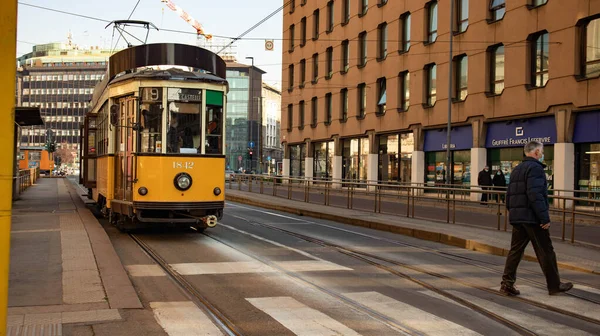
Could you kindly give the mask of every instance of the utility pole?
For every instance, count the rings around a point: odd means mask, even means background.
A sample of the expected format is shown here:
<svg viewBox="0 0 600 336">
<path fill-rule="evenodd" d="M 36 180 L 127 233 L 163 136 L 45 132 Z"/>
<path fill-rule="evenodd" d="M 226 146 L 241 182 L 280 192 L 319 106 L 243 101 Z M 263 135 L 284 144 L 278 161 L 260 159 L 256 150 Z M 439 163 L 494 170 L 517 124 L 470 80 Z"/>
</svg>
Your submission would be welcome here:
<svg viewBox="0 0 600 336">
<path fill-rule="evenodd" d="M 454 0 L 450 0 L 450 13 L 449 36 L 449 60 L 448 83 L 448 95 L 447 128 L 447 137 L 446 160 L 446 184 L 452 184 L 451 175 L 452 168 L 451 147 L 451 128 L 452 106 L 453 82 L 453 33 L 454 29 L 453 25 L 454 21 Z"/>
<path fill-rule="evenodd" d="M 0 152 L 0 336 L 6 335 L 8 295 L 9 266 L 10 254 L 10 242 L 12 199 L 12 182 L 14 155 L 14 102 L 16 69 L 15 65 L 17 20 L 17 0 L 4 1 L 2 18 L 0 20 L 0 59 L 0 71 L 3 75 L 0 79 L 0 144 L 2 148 Z"/>
<path fill-rule="evenodd" d="M 250 112 L 248 116 L 250 130 L 249 131 L 249 142 L 254 142 L 253 139 L 253 127 L 252 122 L 254 111 L 254 104 L 253 77 L 252 73 L 254 69 L 254 57 L 248 56 L 250 57 L 246 57 L 246 59 L 251 59 L 252 65 L 249 71 L 249 104 Z M 250 171 L 252 171 L 253 159 L 253 157 L 250 161 Z"/>
</svg>

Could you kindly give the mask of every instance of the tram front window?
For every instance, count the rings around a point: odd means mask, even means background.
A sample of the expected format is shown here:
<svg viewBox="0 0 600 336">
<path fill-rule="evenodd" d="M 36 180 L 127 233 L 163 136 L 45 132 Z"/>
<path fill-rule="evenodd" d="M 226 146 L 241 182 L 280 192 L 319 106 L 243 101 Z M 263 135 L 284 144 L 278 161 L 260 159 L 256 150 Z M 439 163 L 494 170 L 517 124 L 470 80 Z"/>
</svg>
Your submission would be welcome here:
<svg viewBox="0 0 600 336">
<path fill-rule="evenodd" d="M 162 108 L 160 103 L 153 103 L 151 104 L 141 104 L 141 124 L 142 128 L 141 137 L 141 153 L 162 153 Z"/>
<path fill-rule="evenodd" d="M 168 106 L 169 110 L 169 126 L 167 136 L 167 153 L 195 154 L 200 153 L 201 133 L 201 103 L 196 103 L 169 102 Z"/>
<path fill-rule="evenodd" d="M 220 106 L 216 106 L 208 105 L 206 108 L 206 131 L 205 154 L 223 154 L 222 145 L 222 137 L 223 121 L 222 114 L 223 108 Z"/>
</svg>

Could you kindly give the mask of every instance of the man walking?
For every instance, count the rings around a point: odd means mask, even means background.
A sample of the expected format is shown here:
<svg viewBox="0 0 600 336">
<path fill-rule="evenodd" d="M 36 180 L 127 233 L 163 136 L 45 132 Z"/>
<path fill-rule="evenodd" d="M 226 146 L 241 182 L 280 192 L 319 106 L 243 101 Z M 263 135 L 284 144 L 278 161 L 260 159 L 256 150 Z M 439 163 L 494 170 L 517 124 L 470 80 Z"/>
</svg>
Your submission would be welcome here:
<svg viewBox="0 0 600 336">
<path fill-rule="evenodd" d="M 484 169 L 480 173 L 479 171 L 478 180 L 478 185 L 481 187 L 483 191 L 490 189 L 493 184 L 492 178 L 489 170 L 489 166 L 486 165 Z M 482 204 L 486 204 L 488 200 L 488 194 L 484 192 L 482 194 L 481 200 Z"/>
<path fill-rule="evenodd" d="M 573 287 L 572 283 L 561 283 L 555 254 L 550 237 L 549 230 L 550 225 L 548 197 L 546 176 L 544 172 L 545 166 L 542 162 L 544 157 L 543 144 L 536 141 L 531 141 L 524 148 L 524 153 L 526 157 L 523 162 L 516 167 L 511 174 L 506 200 L 506 205 L 509 212 L 509 220 L 513 228 L 510 253 L 508 253 L 500 291 L 508 295 L 519 295 L 520 291 L 514 286 L 517 269 L 529 241 L 533 244 L 537 258 L 546 278 L 547 286 L 550 295 L 568 291 Z"/>
</svg>

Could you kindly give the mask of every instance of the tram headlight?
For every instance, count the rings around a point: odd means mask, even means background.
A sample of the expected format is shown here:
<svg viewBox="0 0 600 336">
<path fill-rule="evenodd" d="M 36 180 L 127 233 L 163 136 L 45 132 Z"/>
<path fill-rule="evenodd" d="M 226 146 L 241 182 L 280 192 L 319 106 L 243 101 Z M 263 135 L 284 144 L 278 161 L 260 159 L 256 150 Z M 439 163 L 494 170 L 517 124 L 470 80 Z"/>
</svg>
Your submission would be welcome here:
<svg viewBox="0 0 600 336">
<path fill-rule="evenodd" d="M 138 193 L 143 196 L 147 195 L 148 193 L 148 189 L 145 187 L 141 187 L 138 189 Z"/>
<path fill-rule="evenodd" d="M 215 196 L 219 196 L 221 193 L 221 189 L 219 187 L 215 187 L 217 188 L 214 188 L 213 192 Z"/>
<path fill-rule="evenodd" d="M 192 179 L 190 175 L 186 173 L 180 173 L 175 177 L 174 182 L 175 186 L 178 190 L 183 191 L 187 190 L 191 187 L 192 183 Z"/>
</svg>

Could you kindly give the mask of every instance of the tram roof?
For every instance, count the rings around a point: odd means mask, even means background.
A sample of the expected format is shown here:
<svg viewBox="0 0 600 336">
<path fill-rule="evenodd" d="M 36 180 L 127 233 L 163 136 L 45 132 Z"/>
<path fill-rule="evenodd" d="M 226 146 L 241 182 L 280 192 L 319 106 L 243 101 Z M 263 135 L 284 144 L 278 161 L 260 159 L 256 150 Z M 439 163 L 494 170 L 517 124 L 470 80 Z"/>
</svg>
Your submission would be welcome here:
<svg viewBox="0 0 600 336">
<path fill-rule="evenodd" d="M 191 72 L 176 68 L 172 68 L 164 70 L 149 69 L 125 74 L 114 79 L 111 83 L 114 83 L 134 78 L 139 79 L 169 80 L 188 80 L 206 82 L 211 82 L 219 84 L 225 84 L 227 83 L 226 79 L 221 78 L 212 74 L 200 72 Z"/>
</svg>

